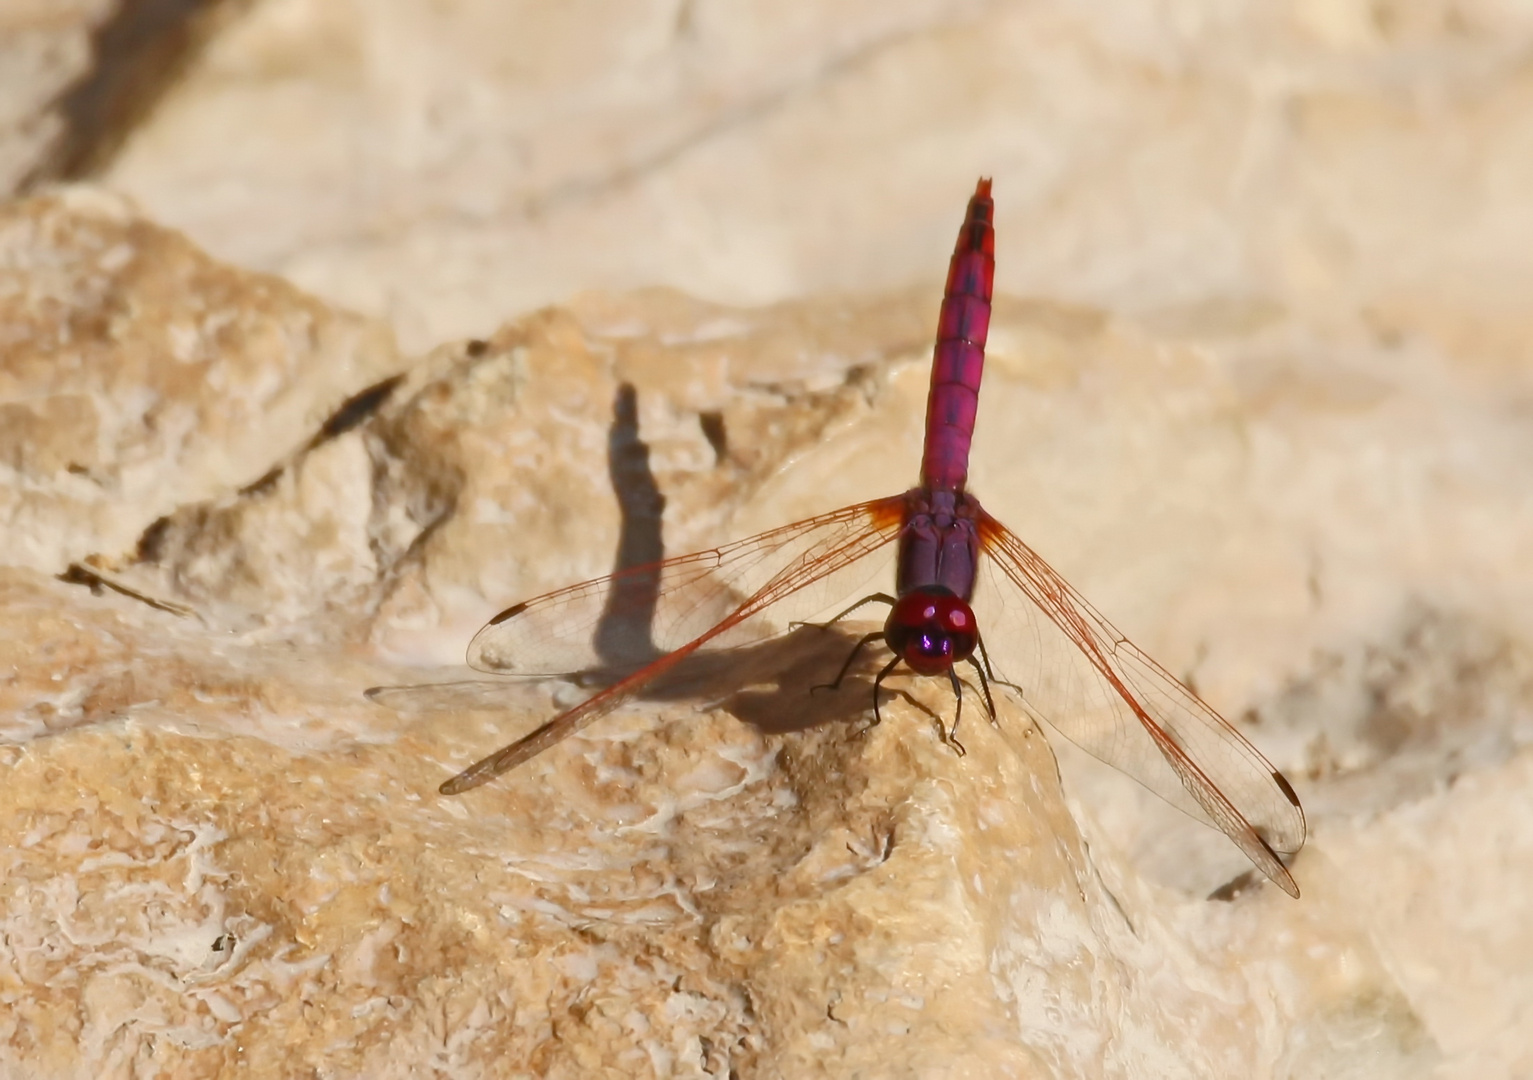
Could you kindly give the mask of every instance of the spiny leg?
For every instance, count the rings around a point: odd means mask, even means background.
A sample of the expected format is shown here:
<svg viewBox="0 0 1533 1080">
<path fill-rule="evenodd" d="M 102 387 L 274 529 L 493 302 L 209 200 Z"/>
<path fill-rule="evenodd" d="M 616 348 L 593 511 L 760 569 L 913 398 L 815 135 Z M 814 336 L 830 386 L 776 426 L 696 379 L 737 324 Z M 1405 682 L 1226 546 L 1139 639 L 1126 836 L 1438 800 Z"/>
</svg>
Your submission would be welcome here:
<svg viewBox="0 0 1533 1080">
<path fill-rule="evenodd" d="M 985 648 L 982 636 L 976 635 L 977 648 L 983 661 L 985 671 L 981 674 L 982 682 L 986 673 L 990 682 L 1013 689 L 1020 695 L 1026 696 L 1021 685 L 998 678 L 994 671 Z M 993 703 L 991 709 L 992 720 L 994 718 Z M 989 696 L 988 685 L 986 685 L 987 700 Z"/>
<path fill-rule="evenodd" d="M 939 718 L 937 726 L 943 742 L 950 746 L 961 757 L 966 755 L 966 750 L 956 737 L 962 710 L 962 684 L 953 667 L 949 667 L 948 672 L 951 684 L 955 694 L 956 701 L 954 719 L 950 728 L 944 730 Z"/>
<path fill-rule="evenodd" d="M 824 623 L 796 622 L 790 624 L 790 629 L 795 629 L 800 626 L 809 626 L 821 629 L 827 629 L 859 608 L 867 604 L 876 602 L 887 604 L 891 607 L 897 602 L 895 598 L 883 593 L 875 593 L 864 597 L 839 613 Z"/>
<path fill-rule="evenodd" d="M 875 727 L 882 722 L 879 705 L 879 690 L 884 679 L 893 672 L 896 667 L 901 663 L 902 659 L 897 653 L 886 666 L 879 672 L 874 681 L 874 721 L 869 727 Z"/>
<path fill-rule="evenodd" d="M 974 668 L 978 676 L 984 697 L 987 710 L 992 725 L 998 727 L 998 721 L 985 668 L 971 655 L 966 659 Z M 990 677 L 993 678 L 993 671 Z"/>
<path fill-rule="evenodd" d="M 859 654 L 870 642 L 883 640 L 885 635 L 881 630 L 865 635 L 858 641 L 842 666 L 838 674 L 832 682 L 811 687 L 811 693 L 824 689 L 837 690 Z"/>
</svg>

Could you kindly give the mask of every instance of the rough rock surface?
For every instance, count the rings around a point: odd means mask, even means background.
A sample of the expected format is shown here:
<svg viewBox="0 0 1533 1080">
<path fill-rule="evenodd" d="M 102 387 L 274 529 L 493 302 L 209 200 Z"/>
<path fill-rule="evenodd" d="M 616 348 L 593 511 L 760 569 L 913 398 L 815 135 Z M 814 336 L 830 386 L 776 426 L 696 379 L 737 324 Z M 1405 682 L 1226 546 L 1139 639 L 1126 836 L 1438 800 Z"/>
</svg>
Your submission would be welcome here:
<svg viewBox="0 0 1533 1080">
<path fill-rule="evenodd" d="M 540 5 L 354 5 L 265 0 L 222 35 L 108 175 L 150 211 L 98 187 L 68 187 L 0 206 L 0 1073 L 19 1076 L 179 1075 L 893 1077 L 1524 1077 L 1533 1063 L 1533 509 L 1524 294 L 1533 227 L 1515 213 L 1529 163 L 1511 15 L 1488 7 L 1293 5 L 1283 20 L 1208 5 L 1066 17 L 1045 6 L 878 6 L 774 22 L 764 37 L 707 3 L 564 25 Z M 587 692 L 564 680 L 399 691 L 386 709 L 361 697 L 368 685 L 455 682 L 466 638 L 505 604 L 644 555 L 708 545 L 908 485 L 917 460 L 937 293 L 927 286 L 812 298 L 798 292 L 936 277 L 976 166 L 977 146 L 995 154 L 1002 272 L 971 478 L 976 493 L 1132 637 L 1211 701 L 1293 778 L 1310 816 L 1296 902 L 1251 877 L 1238 851 L 1001 705 L 998 729 L 969 716 L 960 759 L 932 731 L 952 697 L 938 680 L 897 680 L 872 731 L 866 676 L 837 694 L 808 692 L 839 666 L 846 637 L 802 630 L 704 664 L 483 790 L 444 799 L 439 781 Z M 663 288 L 573 294 L 578 287 L 649 282 L 779 304 L 727 307 Z M 1198 168 L 1238 147 L 1246 188 Z M 958 86 L 909 108 L 938 74 Z M 1077 133 L 1081 108 L 1116 121 Z"/>
</svg>

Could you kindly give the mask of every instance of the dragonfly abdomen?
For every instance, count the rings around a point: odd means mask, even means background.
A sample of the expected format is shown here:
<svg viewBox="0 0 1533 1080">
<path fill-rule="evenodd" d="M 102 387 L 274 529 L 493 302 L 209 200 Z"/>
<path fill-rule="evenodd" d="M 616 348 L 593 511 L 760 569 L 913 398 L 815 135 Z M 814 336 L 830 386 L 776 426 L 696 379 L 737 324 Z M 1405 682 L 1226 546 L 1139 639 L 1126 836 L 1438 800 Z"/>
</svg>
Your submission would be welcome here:
<svg viewBox="0 0 1533 1080">
<path fill-rule="evenodd" d="M 965 484 L 991 309 L 994 268 L 993 203 L 990 196 L 991 181 L 981 178 L 971 201 L 950 262 L 947 285 L 940 311 L 929 398 L 922 469 L 922 485 L 931 490 L 961 491 Z"/>
</svg>

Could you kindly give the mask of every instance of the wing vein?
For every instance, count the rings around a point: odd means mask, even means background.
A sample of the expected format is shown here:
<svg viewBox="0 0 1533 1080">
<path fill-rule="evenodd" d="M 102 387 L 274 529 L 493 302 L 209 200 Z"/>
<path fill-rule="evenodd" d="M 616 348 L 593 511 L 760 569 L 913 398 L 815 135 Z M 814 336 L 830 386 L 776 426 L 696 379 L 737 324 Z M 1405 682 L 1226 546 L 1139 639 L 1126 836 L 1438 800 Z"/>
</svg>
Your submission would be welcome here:
<svg viewBox="0 0 1533 1080">
<path fill-rule="evenodd" d="M 797 538 L 810 540 L 802 550 L 729 612 L 701 633 L 459 773 L 440 787 L 445 795 L 467 791 L 522 763 L 617 708 L 645 686 L 712 641 L 783 598 L 827 578 L 892 541 L 898 533 L 903 495 L 855 505 L 703 553 L 678 557 L 650 567 L 650 571 L 698 562 L 700 557 L 714 560 L 714 568 L 729 564 L 732 579 Z M 598 579 L 534 601 L 499 625 L 506 625 L 551 597 L 588 594 L 603 591 L 612 579 Z M 498 624 L 491 624 L 470 644 L 470 663 L 477 667 L 475 645 Z M 730 557 L 736 552 L 745 558 L 738 563 Z"/>
</svg>

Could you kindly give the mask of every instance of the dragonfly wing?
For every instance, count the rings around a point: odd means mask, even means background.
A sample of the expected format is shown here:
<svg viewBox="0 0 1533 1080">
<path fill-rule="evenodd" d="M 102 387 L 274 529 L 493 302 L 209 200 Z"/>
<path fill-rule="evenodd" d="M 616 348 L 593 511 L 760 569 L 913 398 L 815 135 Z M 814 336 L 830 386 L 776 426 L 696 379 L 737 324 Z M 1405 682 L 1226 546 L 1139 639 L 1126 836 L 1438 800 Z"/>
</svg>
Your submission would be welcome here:
<svg viewBox="0 0 1533 1080">
<path fill-rule="evenodd" d="M 1306 839 L 1303 809 L 1285 777 L 1238 732 L 1201 699 L 1125 637 L 1032 550 L 996 520 L 984 513 L 980 521 L 981 540 L 1000 580 L 978 602 L 984 645 L 1003 679 L 1016 680 L 1027 707 L 1085 751 L 1129 775 L 1176 807 L 1220 829 L 1275 883 L 1297 897 L 1297 888 L 1280 855 L 1295 855 Z"/>
<path fill-rule="evenodd" d="M 643 667 L 473 765 L 441 786 L 444 793 L 454 794 L 473 788 L 533 757 L 618 707 L 643 687 L 701 649 L 752 640 L 788 621 L 808 618 L 844 599 L 878 567 L 869 557 L 887 546 L 899 534 L 905 497 L 896 496 L 838 510 L 706 552 L 666 560 L 652 568 L 661 583 L 681 592 L 673 597 L 662 588 L 657 613 L 665 615 L 666 646 L 679 634 L 693 634 Z M 510 609 L 478 634 L 469 648 L 469 662 L 482 670 L 528 673 L 515 662 L 517 650 L 574 613 L 584 619 L 584 635 L 594 634 L 591 612 L 619 592 L 623 574 L 558 591 Z M 583 635 L 570 630 L 564 638 L 578 642 Z M 761 618 L 771 609 L 770 623 Z"/>
<path fill-rule="evenodd" d="M 872 537 L 882 546 L 899 528 L 903 495 L 847 507 L 766 532 L 721 547 L 675 557 L 560 589 L 505 609 L 478 632 L 467 649 L 467 663 L 478 670 L 498 674 L 527 675 L 569 674 L 601 668 L 636 669 L 692 642 L 728 618 L 787 567 L 813 568 L 818 560 L 829 559 L 839 572 L 850 569 L 838 561 L 848 551 L 858 551 Z M 777 633 L 787 621 L 808 619 L 839 598 L 827 574 L 811 574 L 810 580 L 776 599 L 784 602 L 770 618 L 748 618 L 732 622 L 728 632 L 709 637 L 709 648 L 733 647 Z M 870 565 L 864 572 L 870 579 L 878 568 Z"/>
<path fill-rule="evenodd" d="M 373 686 L 364 691 L 365 698 L 403 715 L 420 715 L 443 712 L 458 712 L 474 710 L 502 710 L 506 708 L 506 684 L 504 680 L 464 680 L 460 681 L 402 685 Z"/>
</svg>

